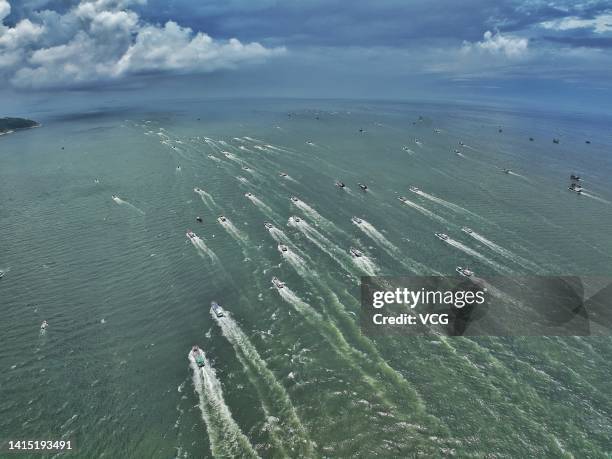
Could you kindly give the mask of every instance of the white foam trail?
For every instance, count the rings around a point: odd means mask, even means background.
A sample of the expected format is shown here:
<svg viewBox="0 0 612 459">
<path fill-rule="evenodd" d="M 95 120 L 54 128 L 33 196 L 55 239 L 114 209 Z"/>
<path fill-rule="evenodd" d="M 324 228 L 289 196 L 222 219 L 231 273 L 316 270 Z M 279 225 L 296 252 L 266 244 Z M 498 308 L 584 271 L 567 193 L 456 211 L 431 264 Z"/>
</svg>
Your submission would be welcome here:
<svg viewBox="0 0 612 459">
<path fill-rule="evenodd" d="M 525 180 L 529 181 L 529 180 L 526 176 L 516 173 L 512 171 L 509 171 L 508 174 L 511 175 L 521 178 Z"/>
<path fill-rule="evenodd" d="M 205 255 L 211 259 L 212 261 L 219 262 L 219 260 L 215 253 L 207 246 L 201 238 L 196 235 L 194 238 L 188 238 L 201 255 Z"/>
<path fill-rule="evenodd" d="M 298 199 L 298 202 L 291 202 L 304 212 L 304 214 L 308 216 L 322 226 L 324 226 L 328 231 L 332 232 L 332 231 L 342 235 L 345 233 L 340 229 L 332 222 L 321 215 L 313 208 L 307 204 L 303 201 Z"/>
<path fill-rule="evenodd" d="M 447 220 L 439 216 L 433 212 L 407 199 L 404 200 L 400 202 L 410 207 L 415 209 L 425 215 L 433 219 L 442 223 L 447 224 Z"/>
<path fill-rule="evenodd" d="M 222 162 L 221 159 L 211 154 L 210 153 L 207 157 L 212 160 L 218 163 L 220 163 Z"/>
<path fill-rule="evenodd" d="M 224 229 L 233 237 L 240 242 L 244 242 L 246 240 L 246 236 L 237 228 L 236 228 L 234 224 L 226 218 L 226 222 L 219 222 Z"/>
<path fill-rule="evenodd" d="M 278 216 L 275 211 L 257 197 L 251 194 L 250 196 L 246 196 L 251 202 L 263 211 L 263 213 L 273 218 L 278 218 Z"/>
<path fill-rule="evenodd" d="M 472 232 L 468 234 L 478 241 L 490 248 L 490 249 L 512 261 L 519 265 L 525 267 L 523 268 L 531 269 L 537 272 L 542 270 L 534 263 L 519 256 L 499 245 L 488 239 L 482 235 L 472 230 Z"/>
<path fill-rule="evenodd" d="M 611 202 L 600 197 L 584 191 L 582 191 L 581 195 L 584 196 L 585 196 L 598 201 L 609 205 L 612 204 L 612 202 Z"/>
<path fill-rule="evenodd" d="M 276 242 L 283 243 L 289 243 L 291 242 L 287 235 L 281 230 L 275 227 L 272 228 L 268 230 L 270 234 Z"/>
<path fill-rule="evenodd" d="M 361 224 L 354 224 L 387 252 L 387 254 L 396 259 L 403 264 L 416 271 L 421 272 L 431 272 L 431 270 L 417 262 L 408 258 L 379 231 L 375 227 L 365 220 L 361 219 Z"/>
<path fill-rule="evenodd" d="M 123 205 L 128 207 L 135 211 L 141 215 L 145 215 L 145 212 L 140 209 L 132 204 L 116 196 L 112 198 L 114 202 L 120 205 Z"/>
<path fill-rule="evenodd" d="M 211 195 L 205 191 L 199 188 L 194 188 L 194 192 L 199 195 L 206 206 L 211 210 L 215 210 L 216 206 L 217 207 L 216 203 Z"/>
<path fill-rule="evenodd" d="M 193 383 L 200 400 L 199 406 L 207 428 L 211 450 L 214 457 L 236 457 L 255 458 L 259 457 L 248 439 L 242 432 L 232 416 L 231 412 L 224 400 L 221 385 L 207 359 L 204 367 L 198 368 L 191 351 L 188 356 L 193 373 Z"/>
<path fill-rule="evenodd" d="M 323 217 L 313 208 L 301 200 L 296 201 L 295 203 L 293 200 L 291 202 L 299 208 L 307 215 L 313 219 L 317 221 L 319 221 L 323 220 Z"/>
<path fill-rule="evenodd" d="M 251 382 L 256 389 L 261 400 L 263 408 L 267 418 L 273 417 L 277 419 L 273 427 L 272 433 L 279 439 L 285 455 L 292 457 L 313 457 L 312 445 L 292 403 L 287 392 L 274 375 L 248 338 L 226 310 L 225 317 L 217 317 L 211 310 L 211 315 L 221 329 L 222 333 L 232 345 Z"/>
<path fill-rule="evenodd" d="M 415 193 L 431 201 L 439 204 L 458 213 L 466 213 L 478 217 L 477 215 L 466 209 L 460 206 L 435 196 L 419 190 Z"/>
<path fill-rule="evenodd" d="M 290 218 L 288 222 L 288 226 L 296 228 L 302 232 L 302 234 L 343 268 L 348 272 L 352 271 L 347 267 L 349 259 L 352 258 L 348 254 L 341 250 L 327 238 L 314 228 L 302 219 L 298 224 L 293 218 Z M 357 267 L 364 269 L 361 265 Z"/>
<path fill-rule="evenodd" d="M 353 263 L 360 269 L 365 273 L 371 276 L 375 276 L 379 269 L 376 264 L 370 259 L 364 255 L 360 257 L 352 257 Z"/>
<path fill-rule="evenodd" d="M 242 176 L 236 176 L 235 178 L 240 182 L 246 185 L 252 186 L 248 179 Z"/>
<path fill-rule="evenodd" d="M 305 276 L 310 276 L 316 273 L 309 270 L 304 259 L 302 258 L 296 253 L 289 248 L 286 252 L 281 251 L 281 254 L 286 261 L 293 267 L 298 274 Z"/>
<path fill-rule="evenodd" d="M 361 224 L 354 224 L 367 235 L 376 242 L 387 251 L 390 255 L 395 256 L 402 255 L 398 248 L 393 245 L 388 239 L 372 225 L 368 222 L 362 219 L 361 220 Z"/>
<path fill-rule="evenodd" d="M 499 271 L 508 273 L 511 272 L 510 270 L 496 262 L 483 255 L 477 251 L 467 246 L 460 242 L 449 237 L 445 242 L 454 247 L 457 248 L 465 253 L 474 257 L 494 267 Z"/>
</svg>

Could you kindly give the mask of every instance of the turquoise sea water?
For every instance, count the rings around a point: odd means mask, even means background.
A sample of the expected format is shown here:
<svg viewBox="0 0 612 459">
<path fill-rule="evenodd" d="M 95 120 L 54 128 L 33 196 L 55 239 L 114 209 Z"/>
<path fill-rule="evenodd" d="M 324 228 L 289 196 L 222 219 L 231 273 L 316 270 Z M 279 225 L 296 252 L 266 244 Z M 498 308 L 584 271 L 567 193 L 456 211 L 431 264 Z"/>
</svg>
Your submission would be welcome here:
<svg viewBox="0 0 612 459">
<path fill-rule="evenodd" d="M 370 273 L 385 275 L 453 273 L 457 265 L 469 266 L 480 275 L 535 274 L 610 275 L 612 258 L 612 141 L 608 119 L 494 108 L 363 102 L 262 100 L 183 102 L 132 110 L 32 114 L 44 127 L 0 137 L 0 270 L 7 272 L 0 282 L 0 440 L 72 438 L 78 457 L 413 457 L 605 457 L 612 453 L 611 338 L 559 337 L 471 338 L 415 337 L 364 337 L 359 330 L 359 275 Z M 203 373 L 192 372 L 187 355 L 193 343 L 202 346 L 209 362 Z M 584 176 L 584 196 L 567 191 L 570 172 Z M 207 310 L 214 299 L 231 312 L 228 318 L 215 320 Z M 351 246 L 363 251 L 369 259 L 356 265 L 347 252 Z M 432 233 L 447 232 L 455 244 L 442 243 Z M 273 275 L 288 285 L 281 293 L 272 287 Z M 350 221 L 355 214 L 368 224 L 359 228 Z M 184 233 L 191 228 L 200 238 L 192 243 Z M 478 238 L 461 232 L 462 225 L 474 228 Z M 289 246 L 289 255 L 277 251 L 279 241 Z M 291 215 L 302 217 L 301 224 L 287 224 Z M 346 191 L 333 186 L 335 179 L 346 182 Z M 50 322 L 46 333 L 39 333 L 42 320 Z M 368 183 L 369 192 L 360 192 L 358 182 Z M 409 185 L 419 186 L 422 194 L 408 192 Z M 217 216 L 225 215 L 230 222 L 221 226 Z M 406 196 L 412 205 L 400 203 L 398 196 Z"/>
</svg>

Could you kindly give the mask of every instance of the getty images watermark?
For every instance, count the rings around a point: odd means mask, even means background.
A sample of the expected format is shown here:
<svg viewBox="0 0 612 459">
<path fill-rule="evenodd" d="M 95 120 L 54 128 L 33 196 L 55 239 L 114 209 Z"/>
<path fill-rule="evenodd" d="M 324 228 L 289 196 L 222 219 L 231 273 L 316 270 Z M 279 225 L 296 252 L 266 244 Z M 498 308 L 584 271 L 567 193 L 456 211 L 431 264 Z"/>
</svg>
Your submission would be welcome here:
<svg viewBox="0 0 612 459">
<path fill-rule="evenodd" d="M 361 325 L 365 333 L 371 335 L 394 333 L 417 335 L 443 334 L 449 336 L 571 336 L 610 335 L 612 328 L 612 277 L 542 276 L 520 277 L 495 277 L 481 278 L 470 276 L 363 277 L 361 285 L 362 308 L 361 315 Z"/>
</svg>

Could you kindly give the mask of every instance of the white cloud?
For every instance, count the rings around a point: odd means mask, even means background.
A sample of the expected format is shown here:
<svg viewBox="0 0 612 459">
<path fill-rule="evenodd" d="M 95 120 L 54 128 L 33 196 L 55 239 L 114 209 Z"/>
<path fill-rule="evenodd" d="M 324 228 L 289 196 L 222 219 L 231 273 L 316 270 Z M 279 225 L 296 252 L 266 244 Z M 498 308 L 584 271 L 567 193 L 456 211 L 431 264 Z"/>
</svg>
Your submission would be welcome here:
<svg viewBox="0 0 612 459">
<path fill-rule="evenodd" d="M 583 19 L 573 16 L 563 18 L 558 20 L 548 21 L 540 23 L 543 28 L 561 31 L 586 28 L 593 29 L 595 33 L 599 33 L 600 34 L 608 32 L 612 32 L 612 14 L 603 14 L 591 19 Z"/>
<path fill-rule="evenodd" d="M 10 14 L 11 9 L 10 5 L 7 0 L 0 0 L 0 22 Z"/>
<path fill-rule="evenodd" d="M 284 52 L 285 48 L 266 48 L 258 43 L 243 44 L 237 38 L 226 41 L 215 40 L 204 33 L 196 33 L 171 21 L 162 26 L 146 23 L 128 6 L 145 1 L 141 0 L 82 0 L 63 15 L 53 11 L 44 11 L 29 19 L 24 19 L 12 27 L 5 26 L 0 20 L 0 70 L 14 86 L 35 88 L 74 85 L 113 80 L 135 73 L 168 71 L 181 72 L 208 72 L 224 68 L 233 68 L 245 62 L 257 62 Z M 0 0 L 0 19 L 4 19 L 10 12 L 10 6 L 6 0 Z"/>
<path fill-rule="evenodd" d="M 473 51 L 486 53 L 494 55 L 499 55 L 511 58 L 516 58 L 525 56 L 528 50 L 528 39 L 506 35 L 505 36 L 498 32 L 494 34 L 490 31 L 486 31 L 483 36 L 483 40 L 476 43 L 464 42 L 462 50 L 465 54 Z"/>
</svg>

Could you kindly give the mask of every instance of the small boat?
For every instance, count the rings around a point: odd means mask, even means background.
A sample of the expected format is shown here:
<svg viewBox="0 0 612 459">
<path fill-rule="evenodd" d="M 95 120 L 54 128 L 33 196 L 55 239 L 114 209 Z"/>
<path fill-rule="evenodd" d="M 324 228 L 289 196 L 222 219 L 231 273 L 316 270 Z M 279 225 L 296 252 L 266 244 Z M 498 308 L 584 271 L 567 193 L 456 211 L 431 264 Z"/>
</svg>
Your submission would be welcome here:
<svg viewBox="0 0 612 459">
<path fill-rule="evenodd" d="M 287 177 L 288 175 L 288 174 L 284 172 L 280 172 L 279 175 L 279 176 L 283 177 Z"/>
<path fill-rule="evenodd" d="M 191 353 L 192 355 L 196 364 L 197 364 L 199 368 L 201 368 L 206 365 L 205 364 L 205 356 L 203 351 L 196 345 L 193 345 Z"/>
<path fill-rule="evenodd" d="M 365 191 L 369 190 L 368 189 L 367 185 L 360 183 L 358 183 L 359 186 L 361 190 Z"/>
<path fill-rule="evenodd" d="M 271 281 L 273 284 L 277 289 L 281 289 L 285 287 L 285 284 L 276 277 L 273 277 Z"/>
<path fill-rule="evenodd" d="M 456 272 L 463 276 L 468 277 L 470 277 L 474 274 L 473 271 L 466 267 L 466 268 L 459 266 L 456 268 Z"/>
<path fill-rule="evenodd" d="M 0 270 L 0 279 L 4 277 L 5 273 L 4 271 Z"/>
<path fill-rule="evenodd" d="M 253 194 L 249 192 L 247 192 L 246 194 L 245 192 L 245 197 L 249 198 L 254 196 L 253 195 Z"/>
<path fill-rule="evenodd" d="M 194 190 L 194 192 L 199 193 L 203 191 L 199 188 L 199 187 L 195 187 Z"/>
<path fill-rule="evenodd" d="M 219 304 L 213 301 L 212 303 L 211 301 L 211 310 L 216 316 L 217 317 L 223 317 L 224 315 L 224 311 Z"/>
<path fill-rule="evenodd" d="M 587 144 L 591 144 L 591 141 L 590 140 L 586 140 L 585 143 Z"/>
<path fill-rule="evenodd" d="M 306 141 L 306 144 L 310 145 L 314 145 L 312 141 Z"/>
<path fill-rule="evenodd" d="M 194 240 L 197 236 L 193 231 L 189 230 L 187 230 L 186 234 L 189 239 Z"/>
<path fill-rule="evenodd" d="M 560 144 L 558 143 L 560 142 L 558 138 L 553 138 L 552 142 L 556 144 Z"/>
<path fill-rule="evenodd" d="M 534 138 L 533 137 L 529 137 L 529 141 L 534 141 Z"/>
<path fill-rule="evenodd" d="M 200 216 L 196 217 L 196 221 L 198 221 L 200 223 L 204 222 L 203 221 L 202 217 L 198 217 Z"/>
<path fill-rule="evenodd" d="M 290 198 L 292 202 L 296 203 L 300 201 L 299 200 L 297 197 L 293 196 Z"/>
<path fill-rule="evenodd" d="M 222 216 L 219 216 L 217 220 L 218 220 L 219 223 L 223 223 L 227 222 L 227 221 L 226 217 Z"/>
<path fill-rule="evenodd" d="M 269 222 L 265 222 L 264 224 L 265 228 L 269 230 L 273 228 L 274 228 L 273 224 Z"/>
<path fill-rule="evenodd" d="M 456 154 L 461 154 L 460 150 L 456 149 L 455 149 L 452 151 Z"/>
<path fill-rule="evenodd" d="M 581 177 L 577 175 L 573 174 L 571 174 L 570 177 L 571 180 L 576 181 L 581 181 Z"/>
<path fill-rule="evenodd" d="M 439 133 L 437 134 L 441 133 L 441 130 L 436 128 L 435 130 L 434 128 L 434 133 Z"/>
<path fill-rule="evenodd" d="M 444 233 L 440 233 L 436 232 L 435 235 L 437 237 L 441 240 L 445 241 L 449 239 L 449 236 Z"/>
<path fill-rule="evenodd" d="M 501 172 L 507 173 L 505 174 L 510 174 L 511 172 L 511 170 L 506 168 L 505 168 L 501 170 L 503 171 Z"/>
<path fill-rule="evenodd" d="M 351 220 L 354 224 L 359 225 L 363 223 L 363 220 L 355 216 L 354 215 L 351 219 Z"/>
<path fill-rule="evenodd" d="M 340 188 L 345 188 L 345 184 L 341 181 L 337 181 L 336 180 L 335 185 Z"/>
<path fill-rule="evenodd" d="M 231 158 L 234 156 L 229 152 L 226 151 L 222 152 L 227 158 Z"/>
<path fill-rule="evenodd" d="M 301 221 L 301 219 L 300 218 L 296 216 L 291 216 L 289 220 L 295 223 L 300 223 Z"/>
<path fill-rule="evenodd" d="M 470 228 L 468 227 L 462 227 L 462 231 L 468 234 L 472 234 L 473 232 L 474 231 Z"/>
<path fill-rule="evenodd" d="M 246 171 L 250 171 L 252 169 L 248 168 L 250 167 L 244 166 L 241 168 Z"/>
<path fill-rule="evenodd" d="M 48 322 L 45 320 L 44 319 L 40 327 L 41 330 L 46 330 L 48 327 Z"/>
<path fill-rule="evenodd" d="M 461 141 L 458 142 L 459 146 L 465 146 L 465 144 Z"/>
<path fill-rule="evenodd" d="M 349 250 L 349 252 L 353 257 L 358 258 L 362 257 L 364 255 L 360 251 L 352 247 Z"/>
<path fill-rule="evenodd" d="M 412 192 L 416 193 L 420 192 L 420 189 L 418 187 L 414 186 L 410 186 L 409 189 Z"/>
<path fill-rule="evenodd" d="M 402 202 L 406 202 L 407 200 L 407 198 L 403 196 L 401 196 L 397 198 Z"/>
<path fill-rule="evenodd" d="M 278 246 L 278 250 L 281 252 L 288 252 L 288 247 L 286 245 L 280 244 Z"/>
<path fill-rule="evenodd" d="M 359 131 L 361 133 L 365 132 L 363 128 L 360 128 Z"/>
<path fill-rule="evenodd" d="M 112 197 L 113 200 L 119 199 L 118 196 L 113 194 Z"/>
<path fill-rule="evenodd" d="M 580 194 L 581 192 L 582 194 L 583 189 L 581 186 L 576 183 L 572 183 L 568 188 L 569 190 Z"/>
</svg>

